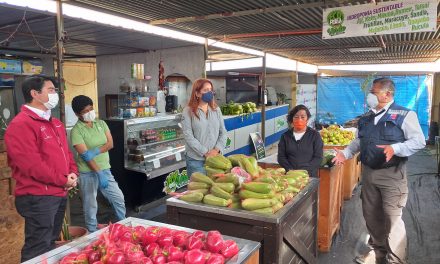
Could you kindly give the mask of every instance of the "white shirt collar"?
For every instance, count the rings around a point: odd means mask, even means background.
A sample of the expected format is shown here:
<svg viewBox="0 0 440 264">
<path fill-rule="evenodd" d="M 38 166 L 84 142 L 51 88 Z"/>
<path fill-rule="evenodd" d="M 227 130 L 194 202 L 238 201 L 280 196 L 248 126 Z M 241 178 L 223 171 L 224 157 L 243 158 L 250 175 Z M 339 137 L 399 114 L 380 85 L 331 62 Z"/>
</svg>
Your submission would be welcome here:
<svg viewBox="0 0 440 264">
<path fill-rule="evenodd" d="M 387 109 L 388 110 L 392 103 L 394 103 L 394 100 L 393 100 L 388 103 L 382 108 L 378 110 L 374 109 L 371 109 L 373 112 L 374 113 L 376 114 L 384 109 L 386 113 Z"/>
<path fill-rule="evenodd" d="M 40 117 L 45 119 L 48 120 L 50 119 L 51 115 L 51 110 L 44 111 L 40 109 L 34 107 L 28 106 L 30 105 L 25 105 L 25 106 Z"/>
</svg>

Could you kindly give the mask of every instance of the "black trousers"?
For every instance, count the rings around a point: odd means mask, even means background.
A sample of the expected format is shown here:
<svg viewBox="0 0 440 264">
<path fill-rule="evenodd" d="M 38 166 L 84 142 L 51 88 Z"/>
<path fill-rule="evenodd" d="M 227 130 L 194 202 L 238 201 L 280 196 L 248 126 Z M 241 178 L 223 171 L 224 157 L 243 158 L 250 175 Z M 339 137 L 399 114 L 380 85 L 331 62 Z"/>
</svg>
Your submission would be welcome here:
<svg viewBox="0 0 440 264">
<path fill-rule="evenodd" d="M 55 248 L 55 241 L 58 240 L 61 230 L 65 212 L 67 199 L 66 197 L 44 196 L 27 195 L 25 196 L 16 196 L 15 203 L 18 212 L 25 220 L 25 242 L 21 254 L 21 262 L 31 259 Z"/>
</svg>

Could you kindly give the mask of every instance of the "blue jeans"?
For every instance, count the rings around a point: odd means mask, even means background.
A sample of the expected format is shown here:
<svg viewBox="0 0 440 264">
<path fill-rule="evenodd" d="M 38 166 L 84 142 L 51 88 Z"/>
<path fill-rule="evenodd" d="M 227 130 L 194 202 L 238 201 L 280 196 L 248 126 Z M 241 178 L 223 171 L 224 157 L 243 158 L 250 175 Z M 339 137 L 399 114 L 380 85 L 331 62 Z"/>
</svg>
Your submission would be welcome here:
<svg viewBox="0 0 440 264">
<path fill-rule="evenodd" d="M 199 160 L 193 159 L 187 156 L 186 157 L 186 163 L 187 167 L 186 168 L 188 177 L 190 177 L 194 172 L 198 172 L 202 173 L 206 175 L 206 171 L 204 167 L 205 160 Z"/>
<path fill-rule="evenodd" d="M 98 208 L 97 200 L 96 200 L 98 188 L 100 190 L 104 197 L 108 200 L 112 207 L 119 221 L 120 220 L 125 219 L 126 210 L 125 205 L 124 198 L 123 194 L 113 176 L 109 168 L 103 172 L 107 175 L 109 184 L 107 188 L 103 189 L 100 188 L 97 174 L 94 172 L 81 172 L 79 180 L 79 187 L 82 197 L 82 201 L 85 220 L 86 227 L 89 232 L 93 232 L 97 230 L 97 220 L 96 216 Z"/>
</svg>

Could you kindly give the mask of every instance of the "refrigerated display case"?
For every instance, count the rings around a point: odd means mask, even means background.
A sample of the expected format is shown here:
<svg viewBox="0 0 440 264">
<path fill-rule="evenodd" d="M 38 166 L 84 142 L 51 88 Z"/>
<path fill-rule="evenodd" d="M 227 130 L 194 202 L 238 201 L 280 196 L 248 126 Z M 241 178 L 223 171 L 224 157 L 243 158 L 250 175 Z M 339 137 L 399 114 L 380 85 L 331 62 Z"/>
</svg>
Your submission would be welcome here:
<svg viewBox="0 0 440 264">
<path fill-rule="evenodd" d="M 125 165 L 126 169 L 145 173 L 149 179 L 172 171 L 176 165 L 180 164 L 184 165 L 184 158 L 183 153 L 185 150 L 185 143 L 183 137 L 182 130 L 179 124 L 178 116 L 166 116 L 168 117 L 148 118 L 142 118 L 126 120 L 124 141 L 126 150 Z"/>
<path fill-rule="evenodd" d="M 110 122 L 123 122 L 124 164 L 125 169 L 143 173 L 149 178 L 153 178 L 170 172 L 185 165 L 184 156 L 185 144 L 180 123 L 180 115 L 167 115 L 148 118 L 140 118 L 120 120 L 107 120 Z"/>
<path fill-rule="evenodd" d="M 182 115 L 160 114 L 158 116 L 141 118 L 125 119 L 111 119 L 105 120 L 109 127 L 113 137 L 114 144 L 114 148 L 109 152 L 112 171 L 126 199 L 127 204 L 135 205 L 139 205 L 148 200 L 151 195 L 155 192 L 161 192 L 163 185 L 163 181 L 160 177 L 186 166 L 185 157 L 185 143 L 180 122 Z"/>
</svg>

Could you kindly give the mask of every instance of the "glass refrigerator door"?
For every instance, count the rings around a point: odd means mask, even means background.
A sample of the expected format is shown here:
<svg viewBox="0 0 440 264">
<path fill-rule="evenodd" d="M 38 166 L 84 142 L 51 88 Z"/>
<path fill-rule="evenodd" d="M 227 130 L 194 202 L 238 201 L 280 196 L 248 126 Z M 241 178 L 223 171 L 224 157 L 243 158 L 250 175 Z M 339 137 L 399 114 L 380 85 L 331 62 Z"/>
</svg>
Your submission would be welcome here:
<svg viewBox="0 0 440 264">
<path fill-rule="evenodd" d="M 167 119 L 163 120 L 158 120 L 134 124 L 126 126 L 126 168 L 136 171 L 143 172 L 150 174 L 156 174 L 184 160 L 185 143 L 181 127 L 179 126 L 178 119 Z"/>
</svg>

